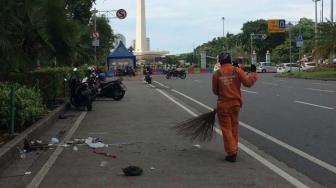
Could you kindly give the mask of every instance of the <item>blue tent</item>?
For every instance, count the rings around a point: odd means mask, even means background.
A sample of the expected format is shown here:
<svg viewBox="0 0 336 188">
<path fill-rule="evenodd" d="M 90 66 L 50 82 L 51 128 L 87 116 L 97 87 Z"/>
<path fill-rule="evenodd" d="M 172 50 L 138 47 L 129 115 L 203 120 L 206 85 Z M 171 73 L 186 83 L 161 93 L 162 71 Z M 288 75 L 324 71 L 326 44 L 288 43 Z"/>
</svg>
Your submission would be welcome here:
<svg viewBox="0 0 336 188">
<path fill-rule="evenodd" d="M 134 69 L 136 66 L 136 58 L 125 46 L 122 41 L 120 41 L 117 47 L 108 55 L 107 60 L 108 69 L 109 69 L 110 63 L 111 60 L 120 59 L 128 59 L 132 60 L 132 65 Z"/>
</svg>

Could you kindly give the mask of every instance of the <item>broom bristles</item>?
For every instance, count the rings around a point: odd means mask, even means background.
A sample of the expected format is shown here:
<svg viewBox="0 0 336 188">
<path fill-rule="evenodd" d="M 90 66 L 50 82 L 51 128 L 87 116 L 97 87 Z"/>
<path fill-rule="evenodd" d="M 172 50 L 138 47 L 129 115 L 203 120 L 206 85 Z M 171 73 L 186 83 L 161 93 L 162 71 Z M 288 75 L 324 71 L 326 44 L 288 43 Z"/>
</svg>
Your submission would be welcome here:
<svg viewBox="0 0 336 188">
<path fill-rule="evenodd" d="M 178 134 L 183 136 L 190 137 L 192 141 L 198 140 L 199 141 L 203 142 L 207 141 L 208 142 L 212 140 L 214 133 L 214 128 L 216 113 L 217 113 L 215 108 L 213 111 L 206 113 L 194 118 L 184 121 L 173 127 L 177 132 Z"/>
</svg>

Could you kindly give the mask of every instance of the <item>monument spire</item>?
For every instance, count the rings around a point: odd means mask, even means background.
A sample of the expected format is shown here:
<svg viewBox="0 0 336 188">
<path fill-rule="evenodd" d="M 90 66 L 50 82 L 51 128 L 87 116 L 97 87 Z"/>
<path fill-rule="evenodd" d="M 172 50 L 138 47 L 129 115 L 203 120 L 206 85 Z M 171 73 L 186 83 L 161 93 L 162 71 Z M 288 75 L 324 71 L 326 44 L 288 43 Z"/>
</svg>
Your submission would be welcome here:
<svg viewBox="0 0 336 188">
<path fill-rule="evenodd" d="M 146 25 L 145 6 L 145 0 L 135 0 L 137 1 L 136 20 L 136 32 L 135 51 L 138 52 L 142 52 L 147 51 L 146 46 Z"/>
</svg>

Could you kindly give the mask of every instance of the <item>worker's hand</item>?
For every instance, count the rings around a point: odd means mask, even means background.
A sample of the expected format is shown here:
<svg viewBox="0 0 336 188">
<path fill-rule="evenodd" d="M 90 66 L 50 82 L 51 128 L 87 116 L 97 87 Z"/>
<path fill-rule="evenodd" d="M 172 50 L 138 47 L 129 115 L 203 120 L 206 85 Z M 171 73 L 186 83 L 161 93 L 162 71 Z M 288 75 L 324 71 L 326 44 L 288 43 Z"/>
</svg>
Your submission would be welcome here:
<svg viewBox="0 0 336 188">
<path fill-rule="evenodd" d="M 256 72 L 256 66 L 253 64 L 251 64 L 251 69 L 250 67 L 251 72 Z"/>
</svg>

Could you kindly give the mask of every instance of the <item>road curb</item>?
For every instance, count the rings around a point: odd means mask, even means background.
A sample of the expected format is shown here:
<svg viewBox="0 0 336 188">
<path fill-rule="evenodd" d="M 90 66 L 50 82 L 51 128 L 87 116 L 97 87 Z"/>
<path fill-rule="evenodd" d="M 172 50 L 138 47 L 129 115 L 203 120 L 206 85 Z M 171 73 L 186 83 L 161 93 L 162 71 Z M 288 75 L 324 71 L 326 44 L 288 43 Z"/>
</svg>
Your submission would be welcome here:
<svg viewBox="0 0 336 188">
<path fill-rule="evenodd" d="M 4 172 L 3 171 L 10 163 L 12 161 L 19 158 L 19 153 L 17 147 L 18 147 L 22 148 L 23 146 L 24 140 L 27 138 L 31 139 L 36 138 L 57 120 L 60 113 L 69 108 L 69 104 L 66 102 L 51 112 L 43 118 L 35 123 L 34 124 L 12 140 L 0 148 L 0 173 Z"/>
</svg>

